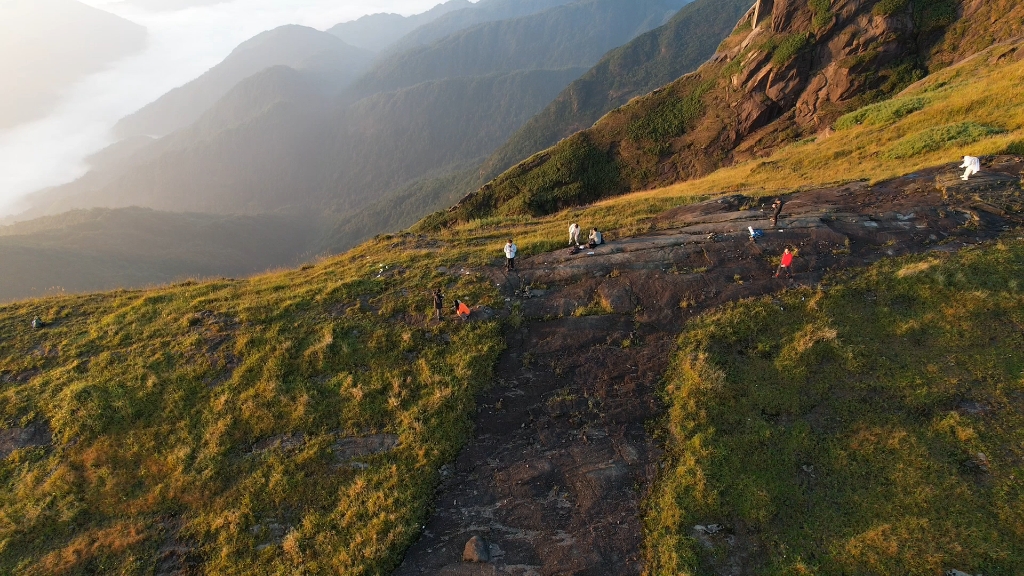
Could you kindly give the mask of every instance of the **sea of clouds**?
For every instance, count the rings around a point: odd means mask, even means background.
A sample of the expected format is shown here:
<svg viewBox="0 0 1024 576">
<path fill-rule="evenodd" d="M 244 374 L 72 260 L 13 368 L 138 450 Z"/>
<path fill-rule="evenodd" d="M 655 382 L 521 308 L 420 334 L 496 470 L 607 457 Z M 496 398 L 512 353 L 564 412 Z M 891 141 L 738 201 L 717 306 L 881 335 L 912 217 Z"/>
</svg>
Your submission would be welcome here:
<svg viewBox="0 0 1024 576">
<path fill-rule="evenodd" d="M 148 47 L 141 53 L 117 62 L 71 87 L 55 111 L 46 118 L 0 132 L 0 218 L 20 212 L 19 200 L 34 191 L 72 181 L 87 172 L 86 158 L 114 142 L 111 129 L 118 120 L 156 99 L 171 89 L 194 79 L 226 57 L 235 46 L 261 32 L 286 24 L 300 24 L 324 30 L 338 23 L 352 20 L 369 13 L 394 12 L 408 15 L 425 11 L 442 0 L 238 0 L 171 11 L 153 11 L 121 0 L 81 0 L 86 4 L 105 10 L 146 27 L 149 33 Z"/>
</svg>

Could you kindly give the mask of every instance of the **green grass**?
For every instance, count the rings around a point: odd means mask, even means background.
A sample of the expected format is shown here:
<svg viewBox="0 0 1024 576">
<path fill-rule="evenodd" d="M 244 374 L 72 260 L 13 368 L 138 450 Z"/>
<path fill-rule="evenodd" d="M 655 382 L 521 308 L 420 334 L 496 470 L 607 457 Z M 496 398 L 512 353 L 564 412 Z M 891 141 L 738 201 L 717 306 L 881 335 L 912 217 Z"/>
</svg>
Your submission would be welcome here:
<svg viewBox="0 0 1024 576">
<path fill-rule="evenodd" d="M 772 55 L 772 62 L 777 65 L 783 65 L 794 59 L 797 55 L 811 44 L 811 35 L 804 33 L 799 33 L 786 36 L 780 40 Z"/>
<path fill-rule="evenodd" d="M 906 137 L 894 143 L 884 153 L 884 157 L 891 160 L 906 159 L 941 150 L 948 147 L 970 145 L 989 137 L 1004 133 L 1001 129 L 972 122 L 961 122 L 959 123 L 929 128 Z"/>
<path fill-rule="evenodd" d="M 669 410 L 663 429 L 669 462 L 646 504 L 649 574 L 706 574 L 715 562 L 726 562 L 726 548 L 704 549 L 690 534 L 694 524 L 745 525 L 763 548 L 764 574 L 883 574 L 934 575 L 950 568 L 988 575 L 1017 575 L 1024 562 L 1024 344 L 1019 331 L 1024 323 L 1024 242 L 1015 241 L 959 254 L 886 261 L 862 273 L 831 279 L 826 290 L 800 290 L 735 304 L 701 318 L 685 330 L 663 394 Z"/>
<path fill-rule="evenodd" d="M 300 271 L 237 282 L 189 283 L 151 291 L 50 299 L 0 307 L 0 371 L 12 381 L 0 385 L 0 421 L 6 427 L 47 420 L 55 433 L 55 449 L 21 450 L 0 464 L 0 574 L 151 574 L 160 548 L 174 542 L 193 547 L 207 574 L 388 573 L 424 522 L 442 464 L 452 460 L 471 430 L 474 395 L 487 384 L 502 343 L 496 323 L 426 323 L 430 286 L 444 286 L 450 298 L 494 305 L 493 287 L 474 276 L 442 277 L 434 270 L 447 256 L 415 248 L 415 241 L 390 238 L 369 244 L 340 259 Z M 330 446 L 342 437 L 394 433 L 402 439 L 396 451 L 360 459 L 359 467 L 336 461 Z M 255 442 L 287 433 L 303 433 L 306 442 L 292 449 L 252 453 Z M 259 528 L 273 522 L 289 528 L 282 541 L 272 540 Z M 43 331 L 31 331 L 27 322 L 36 314 L 52 324 Z"/>
<path fill-rule="evenodd" d="M 927 104 L 927 99 L 920 97 L 911 97 L 909 98 L 896 98 L 865 107 L 841 117 L 836 121 L 835 128 L 839 132 L 859 125 L 880 126 L 886 126 L 896 123 L 912 113 L 922 110 Z"/>
</svg>

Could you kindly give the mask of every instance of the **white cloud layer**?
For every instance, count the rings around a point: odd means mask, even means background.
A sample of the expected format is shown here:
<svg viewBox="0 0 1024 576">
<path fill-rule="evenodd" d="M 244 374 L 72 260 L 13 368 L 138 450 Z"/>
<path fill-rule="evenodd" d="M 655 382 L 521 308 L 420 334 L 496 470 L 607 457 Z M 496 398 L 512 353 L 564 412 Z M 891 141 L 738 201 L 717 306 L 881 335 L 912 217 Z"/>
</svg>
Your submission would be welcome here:
<svg viewBox="0 0 1024 576">
<path fill-rule="evenodd" d="M 323 30 L 335 24 L 378 12 L 395 12 L 407 15 L 425 11 L 442 0 L 235 0 L 227 3 L 189 8 L 172 12 L 153 12 L 115 0 L 82 0 L 87 4 L 100 8 L 147 27 L 150 42 L 144 53 L 115 62 L 110 68 L 87 78 L 70 89 L 56 110 L 47 118 L 0 132 L 0 215 L 10 215 L 18 210 L 18 200 L 38 189 L 68 182 L 82 175 L 87 169 L 83 159 L 114 142 L 110 130 L 116 121 L 154 100 L 171 89 L 195 78 L 219 62 L 237 45 L 260 32 L 286 24 L 302 24 Z"/>
</svg>

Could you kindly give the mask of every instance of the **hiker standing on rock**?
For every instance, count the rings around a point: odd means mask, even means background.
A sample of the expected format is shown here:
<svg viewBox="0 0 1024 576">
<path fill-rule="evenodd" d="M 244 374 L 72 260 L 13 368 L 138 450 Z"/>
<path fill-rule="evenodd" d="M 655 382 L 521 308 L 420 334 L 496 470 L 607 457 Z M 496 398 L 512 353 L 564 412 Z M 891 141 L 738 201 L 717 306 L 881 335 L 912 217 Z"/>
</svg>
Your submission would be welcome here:
<svg viewBox="0 0 1024 576">
<path fill-rule="evenodd" d="M 777 224 L 783 206 L 783 202 L 781 198 L 776 198 L 772 206 L 772 210 L 771 227 L 776 228 Z"/>
<path fill-rule="evenodd" d="M 433 293 L 433 299 L 435 315 L 436 320 L 440 321 L 441 319 L 444 301 L 444 297 L 440 288 L 437 288 Z"/>
<path fill-rule="evenodd" d="M 515 260 L 518 248 L 513 242 L 513 238 L 509 238 L 507 243 L 504 248 L 504 252 L 506 257 L 506 271 L 515 271 Z"/>
<path fill-rule="evenodd" d="M 781 258 L 780 265 L 774 277 L 779 278 L 783 271 L 786 273 L 787 277 L 791 279 L 793 278 L 791 269 L 794 255 L 788 246 L 784 251 Z"/>
<path fill-rule="evenodd" d="M 569 245 L 579 245 L 579 236 L 581 232 L 581 228 L 578 223 L 571 223 L 569 227 Z"/>
</svg>

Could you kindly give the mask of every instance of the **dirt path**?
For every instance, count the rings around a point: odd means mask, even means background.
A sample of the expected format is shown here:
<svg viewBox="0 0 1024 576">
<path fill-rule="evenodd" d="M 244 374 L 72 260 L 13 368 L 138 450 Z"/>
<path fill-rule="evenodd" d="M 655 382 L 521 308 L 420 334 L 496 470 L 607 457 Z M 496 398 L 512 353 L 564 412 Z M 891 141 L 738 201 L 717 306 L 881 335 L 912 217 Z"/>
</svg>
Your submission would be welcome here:
<svg viewBox="0 0 1024 576">
<path fill-rule="evenodd" d="M 439 490 L 432 519 L 395 574 L 484 575 L 629 575 L 642 573 L 641 501 L 657 472 L 660 451 L 645 426 L 660 413 L 656 392 L 683 323 L 691 316 L 733 300 L 772 293 L 796 285 L 815 285 L 830 270 L 864 266 L 881 258 L 933 250 L 951 251 L 990 240 L 1021 224 L 1021 159 L 1002 157 L 989 160 L 985 173 L 964 185 L 950 169 L 926 171 L 872 187 L 862 184 L 804 192 L 788 196 L 778 227 L 753 244 L 746 228 L 768 229 L 768 214 L 757 200 L 734 196 L 667 211 L 655 220 L 660 233 L 619 240 L 572 257 L 560 251 L 523 260 L 520 279 L 534 288 L 531 299 L 509 298 L 527 320 L 508 336 L 508 348 L 500 360 L 496 385 L 479 400 L 475 439 L 465 448 Z M 771 260 L 787 245 L 799 248 L 795 282 L 774 279 Z M 462 562 L 464 546 L 473 535 L 487 540 L 490 562 Z M 596 301 L 612 312 L 589 316 L 572 315 Z M 753 567 L 740 565 L 732 574 L 748 574 Z"/>
</svg>

